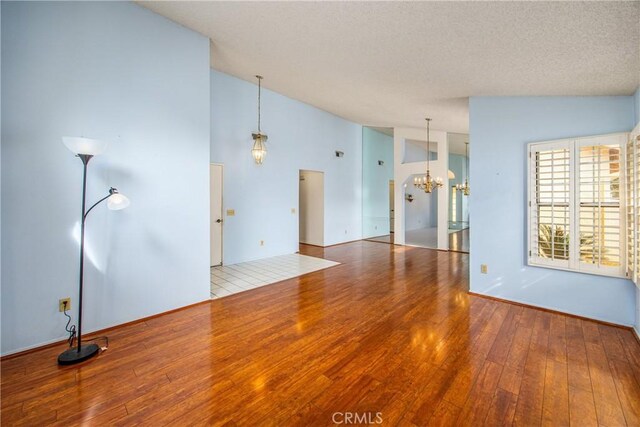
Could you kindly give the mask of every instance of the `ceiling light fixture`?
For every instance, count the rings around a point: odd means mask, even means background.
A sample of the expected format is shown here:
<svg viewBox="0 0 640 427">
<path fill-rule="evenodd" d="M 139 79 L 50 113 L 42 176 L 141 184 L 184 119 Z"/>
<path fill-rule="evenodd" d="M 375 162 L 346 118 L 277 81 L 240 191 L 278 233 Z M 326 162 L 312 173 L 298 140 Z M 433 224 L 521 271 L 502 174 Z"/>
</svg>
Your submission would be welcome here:
<svg viewBox="0 0 640 427">
<path fill-rule="evenodd" d="M 414 177 L 414 186 L 421 189 L 426 193 L 431 193 L 435 187 L 435 189 L 439 188 L 443 186 L 443 181 L 441 177 L 437 177 L 433 179 L 430 174 L 430 159 L 431 155 L 430 146 L 430 124 L 431 118 L 426 118 L 427 126 L 427 166 L 426 175 L 419 177 Z"/>
<path fill-rule="evenodd" d="M 258 129 L 257 133 L 252 133 L 252 137 L 254 141 L 252 151 L 252 155 L 255 161 L 258 165 L 262 164 L 266 156 L 267 151 L 266 147 L 266 143 L 268 136 L 261 132 L 261 81 L 263 77 L 259 75 L 254 76 L 258 79 Z"/>
<path fill-rule="evenodd" d="M 456 184 L 456 190 L 462 192 L 464 196 L 468 196 L 470 193 L 470 188 L 468 180 L 469 161 L 468 152 L 468 142 L 465 142 L 465 149 L 466 169 L 465 180 L 464 184 Z"/>
</svg>

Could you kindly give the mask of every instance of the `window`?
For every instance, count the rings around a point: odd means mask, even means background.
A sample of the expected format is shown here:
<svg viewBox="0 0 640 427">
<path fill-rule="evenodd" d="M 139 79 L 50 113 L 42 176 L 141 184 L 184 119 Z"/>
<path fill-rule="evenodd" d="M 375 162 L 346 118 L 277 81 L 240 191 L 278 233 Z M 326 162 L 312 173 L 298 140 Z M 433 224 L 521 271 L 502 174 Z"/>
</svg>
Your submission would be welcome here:
<svg viewBox="0 0 640 427">
<path fill-rule="evenodd" d="M 625 231 L 625 195 L 627 191 L 625 185 L 625 134 L 611 135 L 529 144 L 529 264 L 597 274 L 624 277 L 626 272 L 627 242 Z"/>
<path fill-rule="evenodd" d="M 634 253 L 635 271 L 632 275 L 633 279 L 636 284 L 640 284 L 640 134 L 635 137 L 634 150 L 632 154 L 634 160 L 634 199 L 633 208 L 635 213 L 634 218 L 634 224 L 635 238 L 628 242 L 629 245 L 635 247 Z"/>
<path fill-rule="evenodd" d="M 591 141 L 587 141 L 587 145 L 579 144 L 579 168 L 578 193 L 580 250 L 579 261 L 589 266 L 606 267 L 613 267 L 619 270 L 622 265 L 621 261 L 626 240 L 622 232 L 622 216 L 620 194 L 621 146 L 614 144 L 591 145 Z"/>
<path fill-rule="evenodd" d="M 627 243 L 626 248 L 626 270 L 628 277 L 632 278 L 636 284 L 640 284 L 640 135 L 634 138 L 630 138 L 626 147 L 626 201 L 627 203 L 626 216 L 627 229 L 626 236 Z"/>
</svg>

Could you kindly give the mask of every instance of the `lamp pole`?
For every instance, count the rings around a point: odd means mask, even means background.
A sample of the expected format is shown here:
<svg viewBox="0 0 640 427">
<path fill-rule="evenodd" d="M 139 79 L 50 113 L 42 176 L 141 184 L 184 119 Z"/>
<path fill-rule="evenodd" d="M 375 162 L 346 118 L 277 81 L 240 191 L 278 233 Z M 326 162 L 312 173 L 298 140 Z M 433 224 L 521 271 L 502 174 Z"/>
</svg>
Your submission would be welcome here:
<svg viewBox="0 0 640 427">
<path fill-rule="evenodd" d="M 83 181 L 81 226 L 80 249 L 79 285 L 79 298 L 78 331 L 78 343 L 77 352 L 80 353 L 82 341 L 82 312 L 83 290 L 84 251 L 85 233 L 85 224 L 86 214 L 85 210 L 86 206 L 86 191 L 87 173 L 88 163 L 93 156 L 84 154 L 78 154 L 83 163 Z"/>
<path fill-rule="evenodd" d="M 87 216 L 91 210 L 104 201 L 109 199 L 107 204 L 109 209 L 114 210 L 118 210 L 126 208 L 129 204 L 128 198 L 119 193 L 117 189 L 111 187 L 107 195 L 99 200 L 88 209 L 86 209 L 86 194 L 88 163 L 96 154 L 100 154 L 106 147 L 106 142 L 104 141 L 81 137 L 62 137 L 64 144 L 81 159 L 83 166 L 82 202 L 80 242 L 79 287 L 77 343 L 77 347 L 72 347 L 74 341 L 71 339 L 69 348 L 58 356 L 58 363 L 61 365 L 68 365 L 78 363 L 88 359 L 99 353 L 99 346 L 94 343 L 86 345 L 82 345 L 83 292 L 84 268 L 85 226 Z"/>
<path fill-rule="evenodd" d="M 98 354 L 99 348 L 97 344 L 91 344 L 82 346 L 82 315 L 84 266 L 85 221 L 88 211 L 86 211 L 86 194 L 87 174 L 88 164 L 93 156 L 88 154 L 77 154 L 83 163 L 83 179 L 82 202 L 81 222 L 80 245 L 79 283 L 78 320 L 77 347 L 68 349 L 59 355 L 58 362 L 61 365 L 68 365 L 78 363 L 88 359 Z"/>
</svg>

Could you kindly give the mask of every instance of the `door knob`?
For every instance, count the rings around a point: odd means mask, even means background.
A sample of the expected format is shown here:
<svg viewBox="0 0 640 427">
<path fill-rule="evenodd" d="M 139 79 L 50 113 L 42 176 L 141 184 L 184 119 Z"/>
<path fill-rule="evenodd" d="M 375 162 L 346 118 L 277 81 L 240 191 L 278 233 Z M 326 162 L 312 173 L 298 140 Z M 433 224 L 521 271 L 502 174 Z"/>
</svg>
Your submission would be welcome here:
<svg viewBox="0 0 640 427">
<path fill-rule="evenodd" d="M 217 218 L 216 223 L 222 223 L 222 219 L 218 219 Z"/>
</svg>

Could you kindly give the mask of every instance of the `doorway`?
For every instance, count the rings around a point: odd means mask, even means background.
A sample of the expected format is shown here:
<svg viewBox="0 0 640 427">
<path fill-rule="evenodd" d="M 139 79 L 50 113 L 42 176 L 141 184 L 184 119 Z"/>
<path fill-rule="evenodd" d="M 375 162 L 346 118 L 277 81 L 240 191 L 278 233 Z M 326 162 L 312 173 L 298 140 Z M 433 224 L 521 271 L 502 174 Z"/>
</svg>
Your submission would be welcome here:
<svg viewBox="0 0 640 427">
<path fill-rule="evenodd" d="M 416 189 L 412 194 L 405 195 L 404 200 L 405 232 L 405 245 L 435 249 L 438 249 L 438 203 L 437 190 L 431 193 L 427 193 L 420 189 Z M 413 181 L 414 177 L 412 176 L 407 183 L 410 186 Z"/>
<path fill-rule="evenodd" d="M 318 171 L 300 170 L 299 177 L 299 243 L 308 244 L 318 246 L 324 246 L 324 173 Z"/>
<path fill-rule="evenodd" d="M 223 235 L 223 166 L 220 164 L 210 164 L 210 258 L 210 266 L 217 266 L 222 265 Z"/>
</svg>

